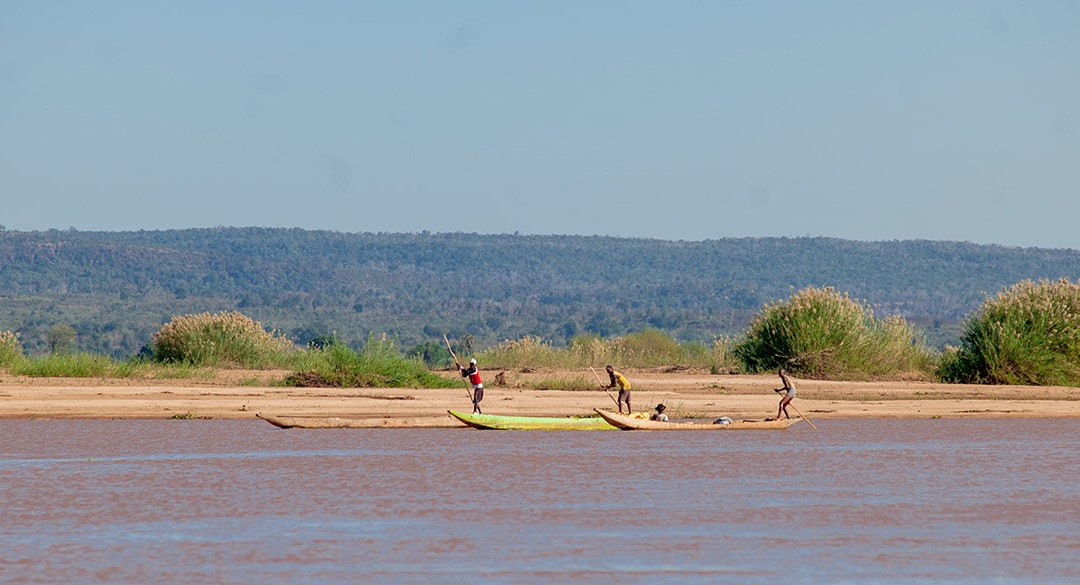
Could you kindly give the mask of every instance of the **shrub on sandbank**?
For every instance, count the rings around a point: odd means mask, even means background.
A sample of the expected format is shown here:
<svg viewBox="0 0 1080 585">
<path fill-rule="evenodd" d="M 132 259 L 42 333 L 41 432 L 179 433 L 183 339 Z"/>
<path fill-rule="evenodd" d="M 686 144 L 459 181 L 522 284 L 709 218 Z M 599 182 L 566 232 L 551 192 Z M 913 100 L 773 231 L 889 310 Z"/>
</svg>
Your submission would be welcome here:
<svg viewBox="0 0 1080 585">
<path fill-rule="evenodd" d="M 311 348 L 295 358 L 294 365 L 299 369 L 282 382 L 289 386 L 316 387 L 396 387 L 445 388 L 459 386 L 460 382 L 452 380 L 429 371 L 421 359 L 402 357 L 391 340 L 370 338 L 361 351 L 355 351 L 341 343 L 333 343 L 323 348 Z"/>
<path fill-rule="evenodd" d="M 233 311 L 214 314 L 207 313 L 176 316 L 166 323 L 154 334 L 150 345 L 153 357 L 157 361 L 169 363 L 179 363 L 210 367 L 231 366 L 262 368 L 285 364 L 297 349 L 291 341 L 275 332 L 268 332 L 257 322 L 239 312 Z"/>
<path fill-rule="evenodd" d="M 767 304 L 753 319 L 743 340 L 735 346 L 734 353 L 748 372 L 765 372 L 784 367 L 794 374 L 808 378 L 867 379 L 929 377 L 931 357 L 912 327 L 900 317 L 875 318 L 870 307 L 828 287 L 820 289 L 811 287 L 797 292 L 787 300 Z"/>
<path fill-rule="evenodd" d="M 941 367 L 941 376 L 945 381 L 975 383 L 1080 386 L 1080 281 L 1073 283 L 1066 278 L 1055 282 L 1026 280 L 1013 285 L 987 301 L 966 322 L 960 347 L 946 354 Z"/>
</svg>

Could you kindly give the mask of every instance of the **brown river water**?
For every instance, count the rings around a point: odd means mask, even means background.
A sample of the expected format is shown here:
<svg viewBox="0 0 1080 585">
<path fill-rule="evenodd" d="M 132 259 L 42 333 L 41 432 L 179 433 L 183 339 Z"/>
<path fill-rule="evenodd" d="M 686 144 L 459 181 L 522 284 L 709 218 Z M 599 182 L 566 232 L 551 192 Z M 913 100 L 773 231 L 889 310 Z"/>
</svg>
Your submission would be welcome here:
<svg viewBox="0 0 1080 585">
<path fill-rule="evenodd" d="M 281 430 L 259 420 L 0 420 L 0 583 L 582 583 L 1080 583 L 1080 419 L 849 420 L 833 419 L 780 431 L 704 432 L 511 432 L 462 429 Z"/>
</svg>

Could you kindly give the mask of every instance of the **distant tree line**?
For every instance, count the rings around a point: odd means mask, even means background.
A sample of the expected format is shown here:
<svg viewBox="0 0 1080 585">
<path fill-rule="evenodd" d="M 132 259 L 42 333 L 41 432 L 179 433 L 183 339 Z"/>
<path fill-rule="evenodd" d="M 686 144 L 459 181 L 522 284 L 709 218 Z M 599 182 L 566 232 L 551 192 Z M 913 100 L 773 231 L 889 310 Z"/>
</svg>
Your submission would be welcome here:
<svg viewBox="0 0 1080 585">
<path fill-rule="evenodd" d="M 761 306 L 808 287 L 829 287 L 865 301 L 877 315 L 900 315 L 925 335 L 930 346 L 959 342 L 963 320 L 991 295 L 1021 280 L 1076 278 L 1080 273 L 1080 250 L 1006 247 L 931 241 L 858 242 L 826 238 L 735 238 L 692 242 L 603 237 L 453 234 L 351 233 L 269 228 L 217 228 L 138 232 L 0 231 L 0 330 L 18 331 L 28 353 L 45 353 L 54 345 L 124 358 L 144 350 L 153 334 L 174 315 L 239 310 L 302 345 L 332 337 L 357 348 L 372 333 L 386 333 L 402 347 L 437 354 L 440 335 L 470 336 L 477 349 L 531 334 L 561 345 L 584 333 L 606 337 L 655 328 L 681 340 L 709 342 L 717 336 L 742 333 Z"/>
</svg>

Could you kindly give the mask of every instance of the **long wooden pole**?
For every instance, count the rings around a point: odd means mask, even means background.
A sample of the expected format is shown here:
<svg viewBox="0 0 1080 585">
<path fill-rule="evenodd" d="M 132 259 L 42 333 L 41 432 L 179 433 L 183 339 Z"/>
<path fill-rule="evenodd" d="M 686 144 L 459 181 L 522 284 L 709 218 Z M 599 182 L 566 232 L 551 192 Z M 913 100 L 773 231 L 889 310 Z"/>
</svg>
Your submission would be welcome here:
<svg viewBox="0 0 1080 585">
<path fill-rule="evenodd" d="M 601 387 L 604 389 L 607 394 L 616 404 L 619 408 L 621 413 L 621 408 L 616 398 L 608 391 L 606 386 L 603 383 L 601 379 L 592 367 L 593 366 L 589 366 L 590 372 L 591 370 Z"/>
<path fill-rule="evenodd" d="M 459 369 L 461 369 L 460 363 L 456 355 L 453 351 L 447 337 L 445 333 L 443 336 L 447 348 Z M 473 402 L 473 396 L 471 388 L 471 385 L 466 378 L 465 382 L 467 393 L 471 402 Z"/>
<path fill-rule="evenodd" d="M 798 409 L 791 401 L 787 405 L 792 407 L 797 413 L 802 418 L 815 430 L 818 430 L 816 426 L 802 413 Z"/>
<path fill-rule="evenodd" d="M 814 426 L 812 422 L 807 417 L 805 413 L 799 412 L 799 408 L 791 403 L 787 403 L 787 406 L 794 408 L 799 417 L 806 421 L 814 431 L 818 430 L 818 427 Z"/>
</svg>

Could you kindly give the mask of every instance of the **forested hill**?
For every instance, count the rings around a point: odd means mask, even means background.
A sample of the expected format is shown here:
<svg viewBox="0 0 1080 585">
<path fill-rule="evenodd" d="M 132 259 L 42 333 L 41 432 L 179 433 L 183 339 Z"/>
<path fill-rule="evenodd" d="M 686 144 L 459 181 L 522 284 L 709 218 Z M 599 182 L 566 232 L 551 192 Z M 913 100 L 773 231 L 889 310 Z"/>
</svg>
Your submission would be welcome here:
<svg viewBox="0 0 1080 585">
<path fill-rule="evenodd" d="M 831 286 L 873 306 L 878 315 L 899 314 L 925 329 L 931 342 L 949 341 L 966 315 L 1004 287 L 1023 279 L 1080 278 L 1080 251 L 1006 247 L 930 241 L 859 242 L 825 238 L 745 238 L 687 242 L 604 237 L 449 234 L 355 234 L 294 229 L 218 228 L 165 231 L 113 232 L 0 232 L 0 330 L 20 330 L 27 351 L 44 351 L 47 330 L 60 323 L 75 327 L 79 349 L 122 356 L 137 352 L 164 321 L 176 314 L 237 309 L 301 342 L 335 331 L 349 342 L 386 332 L 404 345 L 440 340 L 442 332 L 474 335 L 477 347 L 529 333 L 558 343 L 586 331 L 610 336 L 654 326 L 683 339 L 707 340 L 719 335 L 740 333 L 760 306 L 806 286 Z"/>
</svg>

